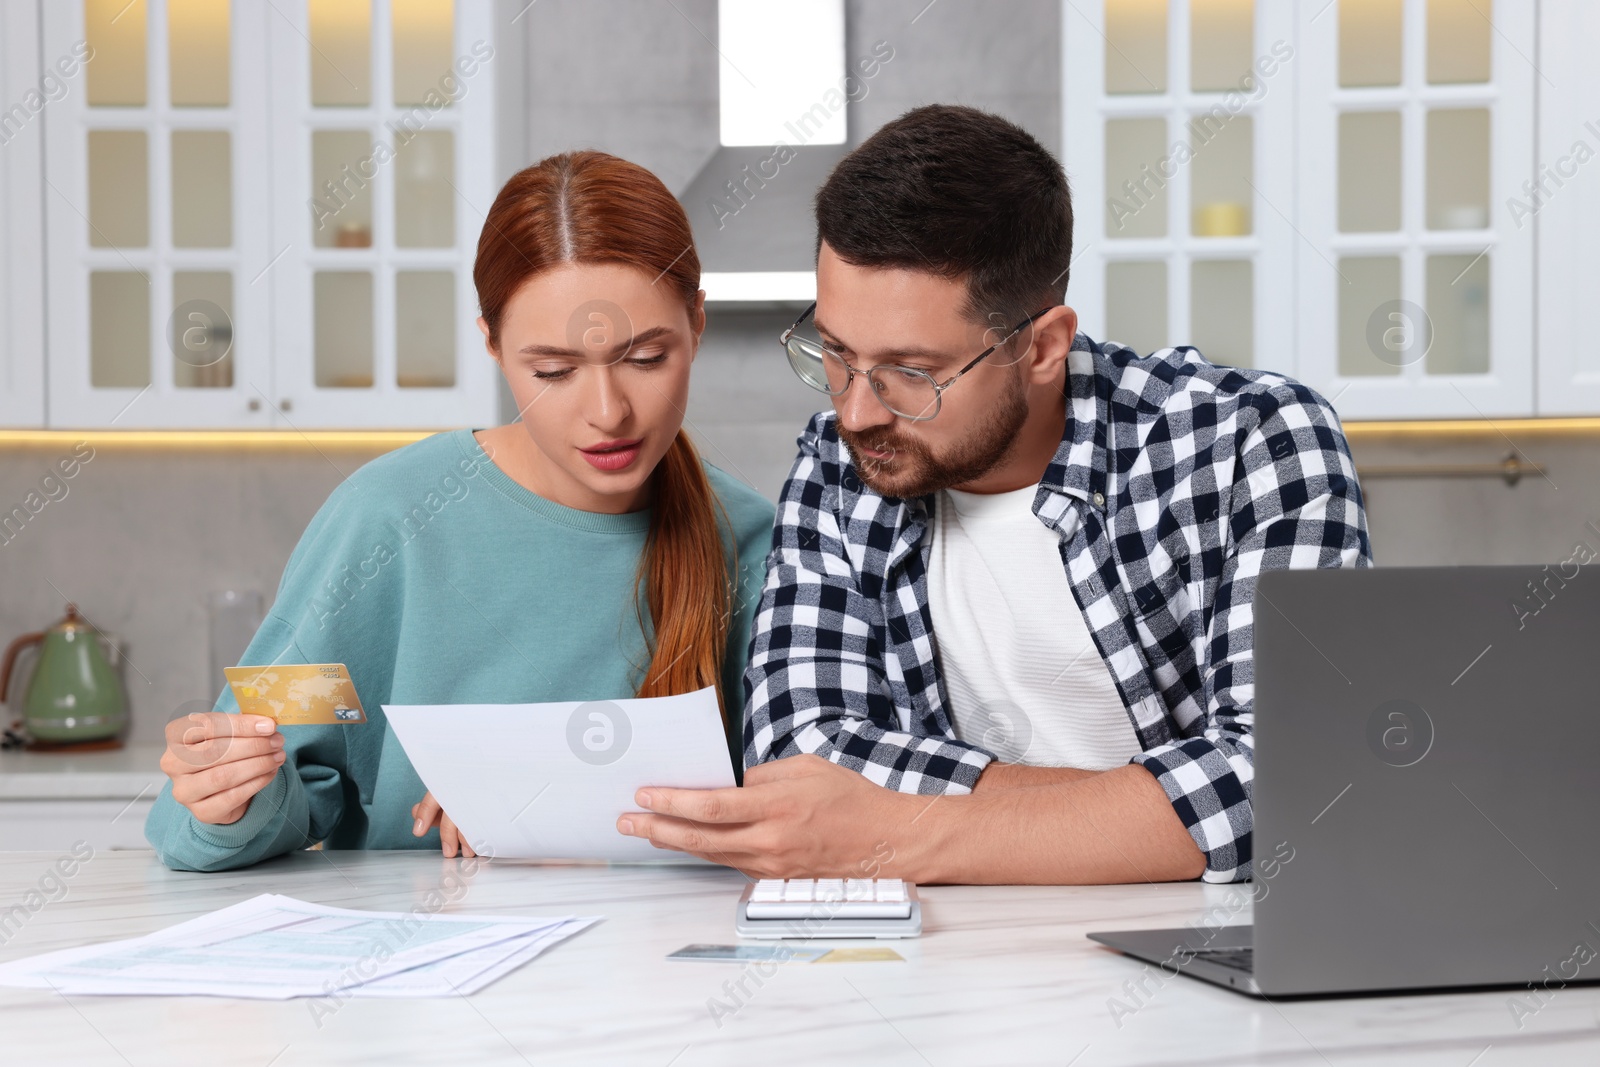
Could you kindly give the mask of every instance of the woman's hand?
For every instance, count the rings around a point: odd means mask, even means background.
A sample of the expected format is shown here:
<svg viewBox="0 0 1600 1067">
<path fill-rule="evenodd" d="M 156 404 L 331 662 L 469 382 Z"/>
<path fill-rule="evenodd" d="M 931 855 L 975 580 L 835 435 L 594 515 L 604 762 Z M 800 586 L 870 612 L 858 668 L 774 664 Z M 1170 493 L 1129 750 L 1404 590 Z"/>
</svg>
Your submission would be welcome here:
<svg viewBox="0 0 1600 1067">
<path fill-rule="evenodd" d="M 475 857 L 475 853 L 452 821 L 429 792 L 411 809 L 414 819 L 413 836 L 422 837 L 437 823 L 439 827 L 443 855 L 448 858 L 455 857 L 458 849 L 463 857 Z"/>
<path fill-rule="evenodd" d="M 284 741 L 274 720 L 264 716 L 213 712 L 191 714 L 166 724 L 167 747 L 160 761 L 161 770 L 171 778 L 173 798 L 203 823 L 218 825 L 235 823 L 247 809 L 251 798 L 274 779 L 285 760 Z"/>
</svg>

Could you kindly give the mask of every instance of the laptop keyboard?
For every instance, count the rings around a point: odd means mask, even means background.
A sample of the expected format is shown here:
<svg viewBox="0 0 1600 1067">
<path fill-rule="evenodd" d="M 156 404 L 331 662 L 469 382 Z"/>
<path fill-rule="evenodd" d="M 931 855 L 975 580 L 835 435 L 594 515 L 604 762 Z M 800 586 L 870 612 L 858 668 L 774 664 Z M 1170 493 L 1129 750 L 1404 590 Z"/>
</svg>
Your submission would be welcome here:
<svg viewBox="0 0 1600 1067">
<path fill-rule="evenodd" d="M 1253 973 L 1253 948 L 1229 949 L 1199 950 L 1194 953 L 1195 958 L 1247 973 Z"/>
</svg>

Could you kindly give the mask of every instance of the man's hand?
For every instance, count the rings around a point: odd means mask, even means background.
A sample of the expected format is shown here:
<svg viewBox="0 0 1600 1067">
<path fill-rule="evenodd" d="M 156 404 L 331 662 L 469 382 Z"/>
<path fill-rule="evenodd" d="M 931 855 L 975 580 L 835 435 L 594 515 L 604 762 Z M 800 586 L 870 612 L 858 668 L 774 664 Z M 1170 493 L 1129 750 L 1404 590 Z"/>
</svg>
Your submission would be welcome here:
<svg viewBox="0 0 1600 1067">
<path fill-rule="evenodd" d="M 623 814 L 616 823 L 620 832 L 648 839 L 657 847 L 688 852 L 757 877 L 898 877 L 925 884 L 1095 884 L 1185 880 L 1200 876 L 1206 861 L 1153 775 L 1137 765 L 1060 777 L 1059 769 L 1016 767 L 1021 778 L 1037 773 L 1045 781 L 998 781 L 967 796 L 902 794 L 871 783 L 861 775 L 811 754 L 764 763 L 746 771 L 744 787 L 713 790 L 641 788 L 635 799 L 649 814 Z"/>
<path fill-rule="evenodd" d="M 476 854 L 456 826 L 433 797 L 430 790 L 411 810 L 414 820 L 413 837 L 423 837 L 436 822 L 439 826 L 443 857 L 452 858 L 456 856 L 458 847 L 463 858 L 473 858 Z"/>
<path fill-rule="evenodd" d="M 221 825 L 236 822 L 248 808 L 251 798 L 273 780 L 285 759 L 284 740 L 274 720 L 264 716 L 212 712 L 191 714 L 166 724 L 167 747 L 160 761 L 161 770 L 171 778 L 173 798 L 203 823 Z"/>
<path fill-rule="evenodd" d="M 647 839 L 658 848 L 688 852 L 737 869 L 752 877 L 896 877 L 905 864 L 903 832 L 935 798 L 903 794 L 875 785 L 861 775 L 813 755 L 800 755 L 762 764 L 745 771 L 744 786 L 706 791 L 649 787 L 638 790 L 635 801 L 650 814 L 623 814 L 616 823 L 620 832 Z"/>
</svg>

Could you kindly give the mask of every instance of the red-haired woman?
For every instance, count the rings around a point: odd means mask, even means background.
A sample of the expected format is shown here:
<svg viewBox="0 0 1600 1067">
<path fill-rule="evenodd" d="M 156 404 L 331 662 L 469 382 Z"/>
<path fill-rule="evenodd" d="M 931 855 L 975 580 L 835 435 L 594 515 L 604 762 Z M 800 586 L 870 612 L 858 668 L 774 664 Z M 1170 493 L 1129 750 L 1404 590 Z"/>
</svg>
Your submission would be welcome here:
<svg viewBox="0 0 1600 1067">
<path fill-rule="evenodd" d="M 474 271 L 486 347 L 504 375 L 522 418 L 510 425 L 440 433 L 367 463 L 336 489 L 311 522 L 288 563 L 273 607 L 241 660 L 245 664 L 345 662 L 371 721 L 366 726 L 302 726 L 280 733 L 270 718 L 241 714 L 225 690 L 213 710 L 170 723 L 162 766 L 170 778 L 147 822 L 145 834 L 168 866 L 196 871 L 235 868 L 321 840 L 334 848 L 439 848 L 473 854 L 429 796 L 384 719 L 380 704 L 505 703 L 669 695 L 717 685 L 735 764 L 739 765 L 743 667 L 775 509 L 761 495 L 700 459 L 682 428 L 692 366 L 705 321 L 698 260 L 685 211 L 658 179 L 645 169 L 604 153 L 589 151 L 553 156 L 515 175 L 498 194 L 482 229 Z"/>
</svg>

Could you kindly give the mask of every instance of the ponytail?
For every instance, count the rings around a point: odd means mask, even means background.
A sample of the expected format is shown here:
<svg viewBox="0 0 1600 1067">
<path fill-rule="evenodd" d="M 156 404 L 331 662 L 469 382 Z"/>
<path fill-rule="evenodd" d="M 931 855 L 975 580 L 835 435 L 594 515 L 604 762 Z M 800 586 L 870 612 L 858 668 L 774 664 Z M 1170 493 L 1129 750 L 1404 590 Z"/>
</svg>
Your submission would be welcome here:
<svg viewBox="0 0 1600 1067">
<path fill-rule="evenodd" d="M 640 609 L 647 605 L 654 632 L 651 662 L 636 695 L 645 697 L 681 694 L 714 685 L 730 740 L 740 737 L 743 724 L 729 718 L 730 707 L 742 712 L 742 694 L 724 694 L 722 684 L 733 597 L 728 578 L 729 568 L 720 531 L 729 521 L 711 487 L 698 453 L 686 432 L 681 429 L 655 470 L 650 524 L 645 551 L 641 557 L 637 581 L 645 588 Z"/>
</svg>

